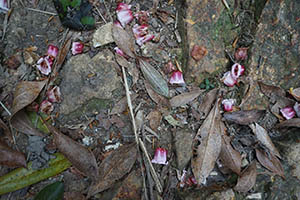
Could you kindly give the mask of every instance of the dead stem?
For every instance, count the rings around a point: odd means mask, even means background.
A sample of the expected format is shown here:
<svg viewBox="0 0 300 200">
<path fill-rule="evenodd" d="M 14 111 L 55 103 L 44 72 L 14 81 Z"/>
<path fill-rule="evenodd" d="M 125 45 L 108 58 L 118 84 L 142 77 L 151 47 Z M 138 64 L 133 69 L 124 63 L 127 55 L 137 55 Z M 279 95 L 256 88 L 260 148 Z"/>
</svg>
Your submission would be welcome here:
<svg viewBox="0 0 300 200">
<path fill-rule="evenodd" d="M 57 14 L 58 13 L 54 13 L 46 11 L 36 9 L 32 8 L 30 8 L 26 7 L 26 9 L 31 11 L 38 12 L 44 14 L 56 16 Z"/>
<path fill-rule="evenodd" d="M 9 116 L 13 115 L 11 113 L 1 101 L 0 100 L 0 104 L 2 107 L 9 115 Z"/>
</svg>

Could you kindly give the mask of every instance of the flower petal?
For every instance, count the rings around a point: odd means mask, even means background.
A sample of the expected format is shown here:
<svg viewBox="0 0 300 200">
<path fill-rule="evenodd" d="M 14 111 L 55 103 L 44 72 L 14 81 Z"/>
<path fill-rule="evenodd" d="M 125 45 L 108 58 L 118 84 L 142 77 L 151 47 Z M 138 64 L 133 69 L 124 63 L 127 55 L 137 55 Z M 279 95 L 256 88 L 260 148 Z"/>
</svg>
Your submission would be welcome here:
<svg viewBox="0 0 300 200">
<path fill-rule="evenodd" d="M 243 75 L 245 69 L 243 68 L 245 67 L 237 63 L 235 63 L 232 67 L 231 72 L 231 76 L 235 79 L 239 78 L 242 74 Z"/>
<path fill-rule="evenodd" d="M 171 84 L 185 84 L 185 83 L 182 72 L 178 70 L 178 71 L 173 72 L 169 81 Z"/>
<path fill-rule="evenodd" d="M 234 55 L 236 60 L 239 61 L 239 60 L 243 60 L 247 59 L 247 52 L 248 48 L 242 47 L 244 48 L 238 48 L 235 53 Z"/>
<path fill-rule="evenodd" d="M 129 58 L 119 47 L 115 47 L 114 49 L 116 53 L 117 54 L 124 57 L 124 58 L 128 59 Z"/>
<path fill-rule="evenodd" d="M 157 148 L 155 152 L 155 153 L 154 157 L 151 162 L 157 164 L 167 165 L 168 164 L 167 159 L 167 150 L 163 148 Z"/>
<path fill-rule="evenodd" d="M 54 110 L 54 106 L 53 105 L 50 101 L 46 100 L 45 100 L 41 103 L 40 107 L 40 111 L 44 113 L 49 114 Z"/>
<path fill-rule="evenodd" d="M 288 120 L 293 118 L 294 117 L 296 113 L 292 107 L 287 107 L 280 109 L 280 111 L 282 114 L 284 118 Z"/>
<path fill-rule="evenodd" d="M 74 42 L 72 43 L 72 47 L 71 51 L 72 49 L 72 54 L 74 55 L 81 54 L 83 52 L 84 44 L 81 42 Z"/>
<path fill-rule="evenodd" d="M 49 75 L 49 74 L 51 71 L 51 67 L 53 63 L 53 60 L 49 57 L 51 56 L 43 56 L 45 57 L 41 57 L 37 62 L 37 67 L 41 73 L 45 75 Z"/>
<path fill-rule="evenodd" d="M 235 104 L 236 100 L 234 99 L 225 99 L 222 101 L 222 105 L 223 105 L 225 111 L 229 112 L 233 110 L 233 105 Z"/>
<path fill-rule="evenodd" d="M 54 86 L 51 90 L 48 91 L 46 95 L 47 95 L 48 100 L 53 103 L 58 102 L 62 101 L 61 100 L 61 95 L 60 88 L 58 86 Z"/>
<path fill-rule="evenodd" d="M 0 0 L 0 14 L 2 12 L 6 13 L 9 9 L 8 10 L 8 5 L 7 0 Z"/>
<path fill-rule="evenodd" d="M 56 57 L 58 54 L 59 48 L 57 46 L 50 44 L 48 47 L 47 55 L 52 56 L 53 58 L 57 58 Z"/>
<path fill-rule="evenodd" d="M 135 24 L 132 29 L 134 34 L 136 38 L 141 37 L 147 34 L 148 32 L 148 25 L 141 25 Z"/>
<path fill-rule="evenodd" d="M 224 84 L 230 87 L 233 87 L 236 83 L 237 82 L 236 79 L 233 78 L 230 71 L 229 71 L 224 74 L 222 79 L 220 80 L 224 82 Z"/>
<path fill-rule="evenodd" d="M 130 23 L 133 19 L 133 15 L 131 9 L 130 11 L 131 5 L 128 5 L 124 3 L 120 3 L 118 6 L 116 12 L 117 10 L 117 17 L 122 26 L 125 27 L 126 24 Z"/>
</svg>

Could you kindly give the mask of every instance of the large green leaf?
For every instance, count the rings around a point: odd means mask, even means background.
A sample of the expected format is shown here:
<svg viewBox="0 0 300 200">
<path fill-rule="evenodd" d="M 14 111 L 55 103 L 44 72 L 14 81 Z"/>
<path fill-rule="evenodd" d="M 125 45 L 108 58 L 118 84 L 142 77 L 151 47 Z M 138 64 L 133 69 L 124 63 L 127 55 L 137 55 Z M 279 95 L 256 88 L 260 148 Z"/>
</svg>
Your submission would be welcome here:
<svg viewBox="0 0 300 200">
<path fill-rule="evenodd" d="M 62 200 L 63 198 L 64 190 L 64 186 L 63 182 L 59 181 L 48 185 L 41 190 L 35 197 L 34 200 Z"/>
</svg>

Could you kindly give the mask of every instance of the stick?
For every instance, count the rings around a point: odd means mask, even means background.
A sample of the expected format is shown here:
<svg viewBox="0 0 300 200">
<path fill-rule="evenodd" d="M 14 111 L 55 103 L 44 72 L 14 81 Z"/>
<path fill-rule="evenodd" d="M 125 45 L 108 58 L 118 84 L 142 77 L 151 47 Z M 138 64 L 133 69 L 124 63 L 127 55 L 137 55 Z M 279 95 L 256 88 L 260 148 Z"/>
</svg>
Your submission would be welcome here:
<svg viewBox="0 0 300 200">
<path fill-rule="evenodd" d="M 56 16 L 57 14 L 58 13 L 54 13 L 46 11 L 36 9 L 32 8 L 30 8 L 26 7 L 27 10 L 33 11 L 45 14 L 50 15 Z"/>
<path fill-rule="evenodd" d="M 0 100 L 0 104 L 3 108 L 9 115 L 9 116 L 13 115 L 11 113 L 1 101 Z"/>
</svg>

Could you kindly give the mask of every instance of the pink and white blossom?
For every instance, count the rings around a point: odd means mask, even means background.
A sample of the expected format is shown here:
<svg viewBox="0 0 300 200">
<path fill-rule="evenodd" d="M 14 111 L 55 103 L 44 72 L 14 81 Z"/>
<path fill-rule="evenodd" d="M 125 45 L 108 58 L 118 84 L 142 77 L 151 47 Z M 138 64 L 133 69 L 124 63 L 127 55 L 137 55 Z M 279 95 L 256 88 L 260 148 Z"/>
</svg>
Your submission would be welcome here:
<svg viewBox="0 0 300 200">
<path fill-rule="evenodd" d="M 59 48 L 56 46 L 51 44 L 48 46 L 47 55 L 52 57 L 55 58 L 56 58 L 56 57 L 58 54 Z"/>
<path fill-rule="evenodd" d="M 54 110 L 54 106 L 53 105 L 50 101 L 46 100 L 44 100 L 40 105 L 40 111 L 44 113 L 49 114 Z"/>
<path fill-rule="evenodd" d="M 62 101 L 61 100 L 61 95 L 60 88 L 58 86 L 54 86 L 53 88 L 48 91 L 46 95 L 47 95 L 48 101 L 52 102 L 53 103 Z"/>
<path fill-rule="evenodd" d="M 234 79 L 238 79 L 241 75 L 243 75 L 245 69 L 243 68 L 245 67 L 237 63 L 235 63 L 232 67 L 231 71 L 231 75 Z"/>
<path fill-rule="evenodd" d="M 123 27 L 124 27 L 133 20 L 133 15 L 131 10 L 130 9 L 131 7 L 132 6 L 124 3 L 119 3 L 117 9 L 116 9 L 118 21 L 120 22 Z"/>
<path fill-rule="evenodd" d="M 151 162 L 157 164 L 167 165 L 168 164 L 167 159 L 167 150 L 163 148 L 157 148 L 155 152 L 155 153 L 154 157 Z"/>
<path fill-rule="evenodd" d="M 232 76 L 230 71 L 229 71 L 225 73 L 222 78 L 221 81 L 225 83 L 224 84 L 230 87 L 233 87 L 237 82 L 238 81 L 234 78 Z"/>
<path fill-rule="evenodd" d="M 114 21 L 114 23 L 113 24 L 118 27 L 123 29 L 123 28 L 120 22 L 118 21 Z"/>
<path fill-rule="evenodd" d="M 139 46 L 141 46 L 145 43 L 152 40 L 152 38 L 153 40 L 155 36 L 152 34 L 147 34 L 147 35 L 140 37 L 137 38 L 136 41 Z"/>
<path fill-rule="evenodd" d="M 169 81 L 171 84 L 185 84 L 185 83 L 182 72 L 178 70 L 179 71 L 175 71 L 173 72 Z"/>
<path fill-rule="evenodd" d="M 145 25 L 141 25 L 135 24 L 132 29 L 134 34 L 136 38 L 141 37 L 147 34 L 148 32 L 148 25 L 144 24 Z"/>
<path fill-rule="evenodd" d="M 280 111 L 284 118 L 288 120 L 293 118 L 294 117 L 296 113 L 292 107 L 289 106 L 281 109 L 280 110 Z"/>
<path fill-rule="evenodd" d="M 51 68 L 53 63 L 53 59 L 49 56 L 44 56 L 40 58 L 37 62 L 37 67 L 41 73 L 45 75 L 49 75 L 50 71 L 51 73 Z"/>
<path fill-rule="evenodd" d="M 225 99 L 222 101 L 222 105 L 223 105 L 225 111 L 229 112 L 233 110 L 233 105 L 235 104 L 236 100 L 234 99 Z"/>
<path fill-rule="evenodd" d="M 8 5 L 7 0 L 0 0 L 0 13 L 2 12 L 6 12 L 10 9 L 8 9 Z"/>
<path fill-rule="evenodd" d="M 119 47 L 115 47 L 114 49 L 116 53 L 117 54 L 127 59 L 129 58 Z"/>
<path fill-rule="evenodd" d="M 84 44 L 81 42 L 73 42 L 72 45 L 71 52 L 72 50 L 72 55 L 82 54 L 81 53 L 83 52 Z"/>
</svg>

